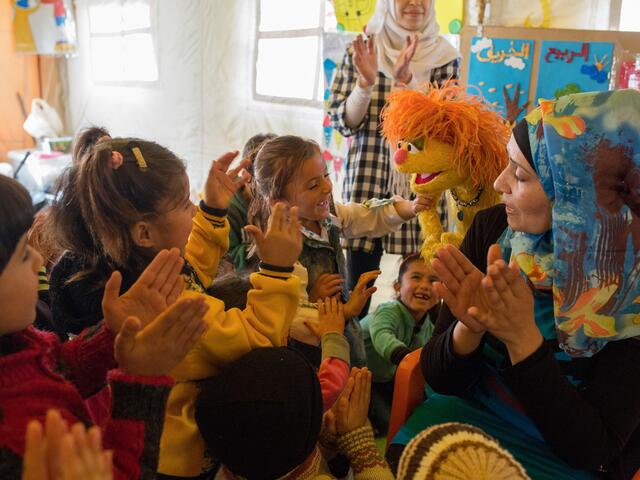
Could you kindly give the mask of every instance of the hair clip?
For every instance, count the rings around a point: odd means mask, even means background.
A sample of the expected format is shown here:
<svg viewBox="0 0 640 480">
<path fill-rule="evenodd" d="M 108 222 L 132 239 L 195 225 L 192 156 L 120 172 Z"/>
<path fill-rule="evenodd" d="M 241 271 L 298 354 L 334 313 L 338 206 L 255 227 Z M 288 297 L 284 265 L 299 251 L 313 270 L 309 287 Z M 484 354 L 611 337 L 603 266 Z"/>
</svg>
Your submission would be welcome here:
<svg viewBox="0 0 640 480">
<path fill-rule="evenodd" d="M 123 165 L 124 161 L 123 155 L 120 152 L 113 150 L 111 154 L 111 167 L 113 170 L 117 170 L 119 168 Z"/>
<path fill-rule="evenodd" d="M 148 166 L 142 154 L 141 150 L 137 147 L 132 147 L 134 148 L 131 148 L 133 154 L 136 159 L 139 168 L 143 169 L 147 169 L 149 167 Z"/>
</svg>

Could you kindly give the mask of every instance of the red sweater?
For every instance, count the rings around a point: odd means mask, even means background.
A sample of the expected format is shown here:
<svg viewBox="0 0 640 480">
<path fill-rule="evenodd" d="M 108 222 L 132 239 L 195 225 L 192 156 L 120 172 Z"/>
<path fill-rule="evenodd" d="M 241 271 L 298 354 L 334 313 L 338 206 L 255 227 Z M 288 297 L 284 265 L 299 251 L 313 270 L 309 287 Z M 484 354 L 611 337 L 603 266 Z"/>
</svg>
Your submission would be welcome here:
<svg viewBox="0 0 640 480">
<path fill-rule="evenodd" d="M 111 417 L 103 434 L 103 447 L 114 451 L 114 475 L 116 479 L 133 479 L 156 478 L 159 443 L 163 422 L 166 399 L 173 381 L 168 377 L 141 377 L 131 376 L 117 370 L 113 356 L 113 335 L 102 324 L 86 330 L 74 340 L 61 344 L 53 334 L 42 332 L 30 327 L 18 333 L 0 337 L 0 478 L 20 480 L 27 422 L 35 418 L 44 423 L 47 410 L 56 408 L 70 425 L 77 422 L 91 424 L 83 399 L 99 391 L 108 379 L 112 394 Z"/>
</svg>

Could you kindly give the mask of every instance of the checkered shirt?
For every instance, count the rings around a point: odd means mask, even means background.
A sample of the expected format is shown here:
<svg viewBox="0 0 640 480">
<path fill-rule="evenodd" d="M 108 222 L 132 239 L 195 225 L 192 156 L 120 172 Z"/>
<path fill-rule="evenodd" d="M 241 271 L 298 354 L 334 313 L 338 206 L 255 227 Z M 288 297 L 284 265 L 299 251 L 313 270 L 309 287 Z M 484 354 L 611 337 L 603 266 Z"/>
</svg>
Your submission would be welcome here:
<svg viewBox="0 0 640 480">
<path fill-rule="evenodd" d="M 348 47 L 342 62 L 338 67 L 332 84 L 329 102 L 329 110 L 332 126 L 345 137 L 354 137 L 348 152 L 346 163 L 346 169 L 343 187 L 343 202 L 360 202 L 373 198 L 385 198 L 397 192 L 389 192 L 389 172 L 391 157 L 389 145 L 380 134 L 379 115 L 392 88 L 393 80 L 378 72 L 377 81 L 373 88 L 368 112 L 360 125 L 352 130 L 345 123 L 345 108 L 347 98 L 356 86 L 357 73 L 352 61 L 353 49 Z M 415 219 L 402 226 L 400 230 L 383 238 L 383 248 L 388 253 L 404 255 L 419 251 L 421 242 L 419 222 Z M 449 78 L 458 78 L 459 60 L 457 59 L 432 71 L 430 82 L 440 84 Z M 373 240 L 368 238 L 345 240 L 344 245 L 349 248 L 371 252 L 374 248 Z M 438 207 L 443 225 L 447 225 L 445 198 L 444 194 Z"/>
</svg>

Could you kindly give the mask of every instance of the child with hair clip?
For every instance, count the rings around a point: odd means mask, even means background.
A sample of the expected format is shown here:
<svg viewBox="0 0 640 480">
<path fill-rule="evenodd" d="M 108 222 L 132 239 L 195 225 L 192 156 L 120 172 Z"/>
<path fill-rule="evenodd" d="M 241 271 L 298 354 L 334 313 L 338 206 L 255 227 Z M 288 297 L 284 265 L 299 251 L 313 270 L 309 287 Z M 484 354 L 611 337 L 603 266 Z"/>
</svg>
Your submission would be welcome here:
<svg viewBox="0 0 640 480">
<path fill-rule="evenodd" d="M 371 271 L 362 275 L 350 296 L 344 285 L 345 262 L 340 239 L 364 237 L 374 238 L 383 236 L 396 230 L 430 204 L 430 200 L 422 197 L 410 202 L 399 197 L 382 200 L 371 200 L 362 204 L 332 202 L 332 185 L 326 165 L 317 142 L 290 135 L 276 137 L 262 146 L 255 159 L 254 172 L 256 194 L 250 208 L 249 221 L 255 225 L 264 225 L 272 204 L 281 200 L 298 207 L 303 238 L 303 250 L 298 260 L 296 273 L 306 285 L 300 311 L 292 325 L 291 337 L 304 342 L 317 344 L 318 339 L 304 326 L 316 321 L 309 309 L 317 299 L 340 295 L 345 302 L 344 310 L 347 321 L 345 332 L 351 348 L 351 363 L 356 366 L 364 366 L 366 361 L 362 336 L 357 318 L 368 299 L 375 292 L 375 288 L 367 288 L 377 277 L 380 271 Z"/>
<path fill-rule="evenodd" d="M 46 222 L 47 237 L 53 242 L 52 246 L 58 253 L 49 275 L 50 306 L 55 330 L 63 340 L 69 335 L 76 335 L 84 329 L 98 323 L 103 316 L 100 306 L 101 290 L 93 286 L 89 289 L 80 288 L 85 285 L 72 281 L 78 273 L 96 267 L 90 263 L 95 262 L 100 258 L 99 250 L 95 246 L 92 238 L 82 219 L 81 206 L 82 198 L 75 187 L 81 163 L 97 142 L 111 138 L 109 132 L 104 128 L 95 126 L 81 130 L 74 139 L 72 153 L 72 166 L 65 171 L 58 181 L 56 199 L 49 209 Z"/>
<path fill-rule="evenodd" d="M 182 361 L 207 328 L 203 318 L 208 307 L 201 299 L 186 299 L 174 303 L 182 287 L 182 281 L 177 273 L 182 261 L 177 250 L 160 252 L 129 291 L 119 297 L 120 275 L 115 272 L 108 281 L 103 301 L 105 321 L 62 345 L 53 334 L 38 331 L 31 326 L 36 314 L 38 272 L 43 259 L 26 241 L 26 234 L 35 216 L 29 193 L 15 180 L 0 176 L 0 303 L 3 307 L 0 319 L 0 478 L 9 480 L 21 477 L 27 423 L 34 419 L 43 422 L 53 407 L 66 422 L 90 425 L 91 420 L 82 400 L 102 388 L 108 379 L 112 392 L 111 416 L 105 430 L 104 445 L 113 451 L 113 468 L 116 479 L 152 478 L 157 468 L 161 423 L 167 398 L 173 380 L 165 375 Z"/>
<path fill-rule="evenodd" d="M 258 255 L 262 262 L 259 272 L 251 274 L 252 289 L 249 293 L 245 310 L 232 309 L 225 312 L 223 302 L 205 294 L 215 275 L 219 261 L 228 246 L 229 228 L 225 215 L 229 199 L 247 178 L 237 179 L 238 172 L 245 167 L 244 163 L 229 171 L 229 166 L 238 152 L 226 154 L 213 163 L 206 182 L 202 201 L 197 208 L 189 199 L 189 182 L 183 162 L 169 150 L 153 142 L 130 138 L 99 141 L 81 163 L 75 186 L 75 195 L 84 200 L 81 204 L 83 221 L 101 255 L 88 264 L 98 266 L 78 273 L 76 282 L 100 288 L 105 267 L 122 269 L 124 285 L 134 281 L 154 253 L 163 248 L 178 248 L 186 260 L 182 272 L 187 285 L 180 298 L 204 298 L 210 308 L 205 317 L 208 330 L 199 343 L 171 373 L 176 380 L 168 399 L 161 446 L 158 478 L 206 478 L 212 467 L 205 455 L 204 446 L 193 417 L 193 406 L 197 392 L 196 381 L 217 374 L 222 367 L 255 347 L 280 346 L 299 301 L 299 281 L 291 275 L 293 262 L 298 258 L 301 242 L 296 210 L 281 204 L 275 207 L 265 235 L 257 228 L 253 230 Z"/>
<path fill-rule="evenodd" d="M 431 337 L 440 307 L 440 299 L 432 284 L 439 279 L 431 266 L 426 264 L 419 253 L 413 253 L 403 258 L 400 264 L 397 279 L 393 285 L 396 295 L 396 299 L 378 306 L 376 310 L 361 320 L 367 357 L 367 364 L 373 375 L 371 419 L 375 429 L 384 435 L 387 431 L 394 386 L 394 378 L 397 367 L 405 356 L 418 348 L 422 348 Z"/>
</svg>

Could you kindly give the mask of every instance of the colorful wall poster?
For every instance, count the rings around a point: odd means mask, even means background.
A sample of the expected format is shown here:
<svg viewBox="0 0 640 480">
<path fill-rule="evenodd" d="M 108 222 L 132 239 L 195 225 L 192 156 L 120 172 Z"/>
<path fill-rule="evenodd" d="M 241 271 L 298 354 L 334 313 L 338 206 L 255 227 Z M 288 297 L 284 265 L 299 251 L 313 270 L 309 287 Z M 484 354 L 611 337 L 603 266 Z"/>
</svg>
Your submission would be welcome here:
<svg viewBox="0 0 640 480">
<path fill-rule="evenodd" d="M 438 22 L 441 34 L 460 34 L 463 24 L 463 20 L 464 4 L 463 0 L 435 0 L 436 21 Z"/>
<path fill-rule="evenodd" d="M 77 43 L 76 30 L 71 0 L 16 0 L 13 2 L 14 8 L 14 15 L 13 24 L 16 52 L 20 53 L 54 55 L 69 55 L 75 53 L 77 49 Z"/>
<path fill-rule="evenodd" d="M 337 31 L 355 32 L 359 33 L 363 32 L 364 27 L 372 16 L 375 10 L 376 0 L 334 0 L 334 6 L 337 23 Z"/>
<path fill-rule="evenodd" d="M 551 99 L 572 93 L 608 90 L 613 56 L 613 44 L 605 42 L 546 41 L 541 43 L 541 51 L 535 99 L 536 103 L 540 98 Z"/>
<path fill-rule="evenodd" d="M 470 51 L 469 74 L 468 83 L 471 88 L 475 87 L 479 88 L 485 100 L 513 124 L 525 115 L 528 102 L 534 46 L 534 40 L 488 38 L 484 37 L 474 37 L 472 41 Z"/>
<path fill-rule="evenodd" d="M 341 186 L 344 173 L 343 168 L 345 159 L 351 142 L 351 138 L 345 140 L 339 132 L 332 127 L 328 110 L 330 95 L 330 89 L 337 70 L 342 61 L 348 46 L 353 40 L 356 35 L 352 33 L 342 32 L 324 32 L 323 37 L 323 64 L 324 82 L 324 99 L 323 134 L 324 140 L 323 155 L 328 165 L 329 170 L 332 174 L 332 180 L 337 187 Z"/>
</svg>

